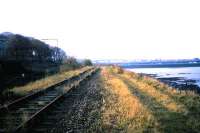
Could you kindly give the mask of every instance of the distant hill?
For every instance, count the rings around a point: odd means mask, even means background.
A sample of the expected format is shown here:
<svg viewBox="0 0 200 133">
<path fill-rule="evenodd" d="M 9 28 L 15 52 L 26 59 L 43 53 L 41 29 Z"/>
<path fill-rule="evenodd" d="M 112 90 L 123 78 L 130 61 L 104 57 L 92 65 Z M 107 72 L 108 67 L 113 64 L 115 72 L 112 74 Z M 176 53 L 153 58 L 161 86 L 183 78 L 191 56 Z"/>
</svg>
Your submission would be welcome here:
<svg viewBox="0 0 200 133">
<path fill-rule="evenodd" d="M 153 68 L 168 67 L 199 67 L 200 65 L 200 60 L 197 58 L 193 59 L 183 60 L 175 60 L 157 61 L 141 62 L 137 62 L 123 63 L 119 65 L 125 68 Z"/>
<path fill-rule="evenodd" d="M 94 63 L 104 65 L 118 65 L 125 68 L 154 68 L 159 67 L 157 68 L 162 67 L 199 67 L 200 65 L 200 60 L 199 58 L 195 58 L 193 59 L 185 59 L 169 60 L 139 60 L 135 61 L 127 60 L 95 60 Z"/>
</svg>

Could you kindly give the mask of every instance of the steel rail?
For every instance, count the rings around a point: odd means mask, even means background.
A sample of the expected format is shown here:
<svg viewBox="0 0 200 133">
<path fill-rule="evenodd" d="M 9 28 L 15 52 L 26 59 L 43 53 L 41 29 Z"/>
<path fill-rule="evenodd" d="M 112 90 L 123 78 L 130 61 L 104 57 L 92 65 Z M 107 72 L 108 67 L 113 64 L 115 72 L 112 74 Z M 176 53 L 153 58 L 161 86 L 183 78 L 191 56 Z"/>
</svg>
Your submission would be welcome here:
<svg viewBox="0 0 200 133">
<path fill-rule="evenodd" d="M 73 76 L 70 78 L 66 80 L 60 82 L 47 88 L 47 89 L 34 93 L 30 95 L 17 100 L 13 102 L 6 107 L 1 108 L 1 110 L 4 110 L 4 112 L 15 109 L 18 106 L 25 102 L 26 102 L 35 97 L 40 96 L 42 97 L 43 96 L 42 94 L 46 91 L 50 90 L 56 87 L 62 86 L 63 85 L 67 82 L 73 81 L 72 82 L 74 83 L 69 84 L 69 89 L 64 91 L 63 93 L 58 95 L 59 96 L 54 95 L 57 96 L 52 100 L 47 102 L 49 103 L 42 107 L 31 115 L 30 115 L 28 119 L 20 123 L 19 124 L 16 128 L 9 130 L 11 129 L 5 130 L 0 130 L 0 132 L 20 132 L 27 128 L 24 127 L 29 127 L 30 125 L 34 123 L 34 121 L 38 120 L 39 116 L 40 116 L 50 108 L 54 103 L 63 98 L 64 95 L 70 90 L 77 87 L 80 83 L 84 81 L 98 70 L 94 68 L 92 68 L 90 69 L 85 71 L 81 73 L 77 76 Z M 26 108 L 29 109 L 31 108 Z"/>
</svg>

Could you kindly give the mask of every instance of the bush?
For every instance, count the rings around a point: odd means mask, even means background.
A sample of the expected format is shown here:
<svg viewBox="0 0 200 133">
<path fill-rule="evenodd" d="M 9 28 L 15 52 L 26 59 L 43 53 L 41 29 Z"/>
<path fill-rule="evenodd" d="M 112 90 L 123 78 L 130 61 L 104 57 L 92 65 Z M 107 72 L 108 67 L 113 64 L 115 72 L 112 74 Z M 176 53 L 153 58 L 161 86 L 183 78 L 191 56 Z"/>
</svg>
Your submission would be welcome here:
<svg viewBox="0 0 200 133">
<path fill-rule="evenodd" d="M 92 66 L 93 65 L 91 60 L 90 59 L 86 59 L 83 61 L 83 65 L 86 66 Z"/>
<path fill-rule="evenodd" d="M 69 57 L 67 58 L 63 61 L 63 65 L 66 67 L 73 69 L 75 69 L 81 67 L 81 65 L 77 60 L 77 59 L 73 57 Z"/>
</svg>

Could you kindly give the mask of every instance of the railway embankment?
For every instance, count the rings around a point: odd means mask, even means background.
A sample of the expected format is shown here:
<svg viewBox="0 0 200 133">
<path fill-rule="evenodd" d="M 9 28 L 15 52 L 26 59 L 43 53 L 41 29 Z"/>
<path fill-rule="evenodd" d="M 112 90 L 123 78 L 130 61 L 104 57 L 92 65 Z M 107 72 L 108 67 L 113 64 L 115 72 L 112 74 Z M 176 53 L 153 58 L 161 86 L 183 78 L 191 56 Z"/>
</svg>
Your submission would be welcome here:
<svg viewBox="0 0 200 133">
<path fill-rule="evenodd" d="M 86 70 L 86 72 L 82 72 L 81 76 L 75 76 L 69 83 L 73 81 L 73 85 L 66 84 L 65 88 L 69 89 L 65 94 L 60 93 L 63 87 L 59 86 L 55 87 L 52 91 L 48 91 L 45 95 L 40 95 L 43 97 L 38 97 L 37 108 L 32 105 L 35 105 L 34 100 L 26 102 L 26 104 L 22 104 L 18 107 L 29 110 L 22 111 L 21 119 L 26 121 L 29 117 L 28 112 L 34 112 L 34 109 L 40 108 L 46 100 L 50 103 L 55 103 L 47 109 L 43 115 L 39 115 L 36 122 L 31 127 L 27 126 L 24 130 L 27 132 L 48 132 L 53 133 L 57 132 L 61 133 L 68 132 L 102 132 L 106 133 L 115 132 L 129 132 L 140 133 L 144 132 L 163 133 L 173 132 L 180 133 L 196 133 L 200 132 L 200 96 L 193 91 L 178 90 L 148 76 L 127 71 L 119 67 L 113 66 L 108 66 L 106 67 L 101 67 L 99 72 L 94 69 Z M 61 99 L 56 102 L 52 101 L 60 94 L 63 94 Z M 12 120 L 9 116 L 8 126 Z M 74 89 L 70 89 L 69 90 L 70 86 Z M 32 108 L 25 108 L 27 107 L 34 107 Z M 13 116 L 18 116 L 17 114 Z"/>
</svg>

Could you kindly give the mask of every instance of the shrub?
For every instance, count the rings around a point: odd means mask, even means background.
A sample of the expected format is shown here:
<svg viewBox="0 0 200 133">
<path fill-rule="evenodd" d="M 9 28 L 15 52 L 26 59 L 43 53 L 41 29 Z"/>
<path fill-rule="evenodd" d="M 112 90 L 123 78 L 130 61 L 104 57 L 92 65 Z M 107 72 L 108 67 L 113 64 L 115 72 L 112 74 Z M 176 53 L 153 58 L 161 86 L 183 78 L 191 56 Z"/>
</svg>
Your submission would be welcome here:
<svg viewBox="0 0 200 133">
<path fill-rule="evenodd" d="M 83 65 L 86 66 L 92 66 L 93 65 L 91 60 L 90 59 L 86 59 L 83 61 Z"/>
</svg>

